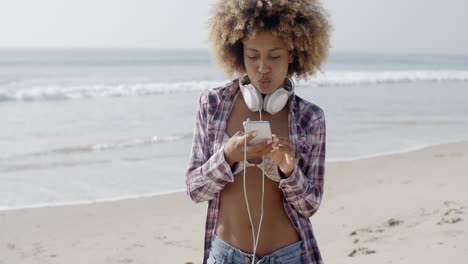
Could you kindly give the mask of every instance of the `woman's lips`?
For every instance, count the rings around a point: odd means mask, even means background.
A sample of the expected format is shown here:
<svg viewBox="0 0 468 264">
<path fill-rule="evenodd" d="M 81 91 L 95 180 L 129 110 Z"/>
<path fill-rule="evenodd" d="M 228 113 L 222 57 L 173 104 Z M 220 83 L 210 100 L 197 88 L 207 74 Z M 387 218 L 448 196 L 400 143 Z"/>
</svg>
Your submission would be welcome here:
<svg viewBox="0 0 468 264">
<path fill-rule="evenodd" d="M 266 79 L 260 79 L 258 82 L 260 87 L 268 87 L 270 85 L 271 81 L 272 80 Z"/>
</svg>

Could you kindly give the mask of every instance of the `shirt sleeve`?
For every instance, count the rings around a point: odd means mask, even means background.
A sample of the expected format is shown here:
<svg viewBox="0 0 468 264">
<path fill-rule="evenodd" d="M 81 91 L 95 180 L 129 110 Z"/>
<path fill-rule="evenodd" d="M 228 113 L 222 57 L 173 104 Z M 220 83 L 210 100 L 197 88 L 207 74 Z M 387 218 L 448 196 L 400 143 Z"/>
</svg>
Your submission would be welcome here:
<svg viewBox="0 0 468 264">
<path fill-rule="evenodd" d="M 323 192 L 324 179 L 325 161 L 326 137 L 325 128 L 325 119 L 323 115 L 317 120 L 314 125 L 316 128 L 313 136 L 310 154 L 301 161 L 301 160 L 297 163 L 290 177 L 281 180 L 279 186 L 282 190 L 286 201 L 300 214 L 308 218 L 315 214 L 321 203 Z"/>
<path fill-rule="evenodd" d="M 207 201 L 212 199 L 224 188 L 227 183 L 235 181 L 230 166 L 226 161 L 224 155 L 224 145 L 210 155 L 210 146 L 213 142 L 210 141 L 210 137 L 208 127 L 209 118 L 208 111 L 209 106 L 206 93 L 200 97 L 199 108 L 197 112 L 189 165 L 187 170 L 185 179 L 186 183 L 187 193 L 193 201 L 197 203 Z"/>
</svg>

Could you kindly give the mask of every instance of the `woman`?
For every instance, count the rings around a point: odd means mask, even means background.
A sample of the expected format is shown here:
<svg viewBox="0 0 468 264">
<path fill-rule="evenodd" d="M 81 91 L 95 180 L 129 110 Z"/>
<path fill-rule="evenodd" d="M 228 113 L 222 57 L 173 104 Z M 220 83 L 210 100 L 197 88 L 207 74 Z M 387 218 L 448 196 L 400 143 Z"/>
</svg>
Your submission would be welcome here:
<svg viewBox="0 0 468 264">
<path fill-rule="evenodd" d="M 220 0 L 215 3 L 210 21 L 210 36 L 216 62 L 231 76 L 236 73 L 241 77 L 221 87 L 208 90 L 201 95 L 189 165 L 186 175 L 187 192 L 194 202 L 208 201 L 205 241 L 204 263 L 322 263 L 322 261 L 309 219 L 319 208 L 323 192 L 325 152 L 325 121 L 323 111 L 317 106 L 295 95 L 290 77 L 304 78 L 314 74 L 324 61 L 328 52 L 330 27 L 326 15 L 317 1 L 295 0 Z M 244 134 L 243 120 L 269 120 L 273 137 L 256 144 L 251 144 L 256 132 Z M 286 94 L 286 101 L 281 99 Z"/>
</svg>

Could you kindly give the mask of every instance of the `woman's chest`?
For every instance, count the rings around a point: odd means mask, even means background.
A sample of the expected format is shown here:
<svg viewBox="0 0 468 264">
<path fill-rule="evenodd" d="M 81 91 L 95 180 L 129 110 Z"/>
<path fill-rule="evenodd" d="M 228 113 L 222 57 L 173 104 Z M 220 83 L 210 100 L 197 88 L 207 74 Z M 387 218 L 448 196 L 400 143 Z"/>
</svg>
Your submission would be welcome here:
<svg viewBox="0 0 468 264">
<path fill-rule="evenodd" d="M 260 120 L 260 112 L 253 112 L 249 110 L 243 101 L 240 95 L 239 98 L 235 101 L 231 111 L 228 116 L 226 120 L 226 126 L 225 131 L 228 135 L 230 137 L 239 131 L 244 132 L 243 123 L 245 121 L 248 119 L 255 121 Z M 288 112 L 288 108 L 286 107 L 281 111 L 274 115 L 264 112 L 262 112 L 262 116 L 261 120 L 270 122 L 270 126 L 272 134 L 276 134 L 280 137 L 289 138 Z"/>
</svg>

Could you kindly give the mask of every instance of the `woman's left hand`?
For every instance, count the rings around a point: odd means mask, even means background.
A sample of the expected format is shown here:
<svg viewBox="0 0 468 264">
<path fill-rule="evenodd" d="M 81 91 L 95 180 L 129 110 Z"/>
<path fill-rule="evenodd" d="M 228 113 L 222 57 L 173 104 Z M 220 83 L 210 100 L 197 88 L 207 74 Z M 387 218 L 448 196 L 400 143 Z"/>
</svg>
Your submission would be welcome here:
<svg viewBox="0 0 468 264">
<path fill-rule="evenodd" d="M 278 165 L 280 170 L 284 173 L 286 177 L 289 177 L 293 171 L 296 164 L 296 160 L 294 158 L 294 149 L 292 145 L 289 140 L 290 139 L 285 138 L 281 138 L 274 134 L 272 136 L 273 145 L 272 143 L 272 149 L 270 154 L 274 162 Z"/>
</svg>

